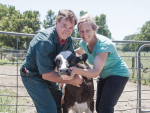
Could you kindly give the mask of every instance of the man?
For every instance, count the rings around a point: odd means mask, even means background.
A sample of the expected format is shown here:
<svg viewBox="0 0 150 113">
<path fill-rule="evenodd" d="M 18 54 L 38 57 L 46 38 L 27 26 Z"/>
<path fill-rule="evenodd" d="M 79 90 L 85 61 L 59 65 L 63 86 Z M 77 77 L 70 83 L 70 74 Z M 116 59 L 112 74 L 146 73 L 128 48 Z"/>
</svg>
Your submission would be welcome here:
<svg viewBox="0 0 150 113">
<path fill-rule="evenodd" d="M 62 92 L 59 87 L 57 83 L 62 83 L 71 84 L 75 86 L 79 87 L 79 84 L 81 84 L 82 80 L 77 74 L 74 78 L 75 79 L 67 80 L 62 80 L 54 70 L 53 63 L 54 58 L 62 51 L 65 50 L 73 51 L 71 52 L 75 53 L 73 49 L 72 40 L 70 36 L 71 35 L 73 31 L 73 27 L 76 25 L 77 21 L 76 17 L 72 11 L 68 10 L 61 10 L 59 12 L 55 22 L 57 26 L 51 27 L 43 31 L 38 33 L 32 40 L 30 43 L 29 50 L 28 50 L 26 58 L 20 69 L 20 71 L 23 83 L 32 99 L 36 107 L 38 113 L 61 113 L 61 102 Z"/>
</svg>

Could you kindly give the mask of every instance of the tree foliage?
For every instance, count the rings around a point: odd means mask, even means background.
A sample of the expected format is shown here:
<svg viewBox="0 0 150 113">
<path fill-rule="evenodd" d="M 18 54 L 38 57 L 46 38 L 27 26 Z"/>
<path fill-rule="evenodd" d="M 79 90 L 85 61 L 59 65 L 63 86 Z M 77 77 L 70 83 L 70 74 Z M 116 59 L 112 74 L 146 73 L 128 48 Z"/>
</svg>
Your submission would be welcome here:
<svg viewBox="0 0 150 113">
<path fill-rule="evenodd" d="M 122 51 L 131 51 L 130 44 L 131 43 L 123 43 L 122 46 Z M 132 34 L 134 35 L 125 36 L 123 40 L 134 40 L 134 38 L 135 38 L 137 34 Z"/>
<path fill-rule="evenodd" d="M 41 23 L 39 19 L 40 16 L 38 11 L 27 11 L 23 12 L 23 14 L 16 10 L 14 6 L 8 6 L 0 4 L 0 11 L 5 11 L 1 13 L 0 14 L 0 30 L 3 31 L 12 32 L 25 33 L 32 34 L 38 30 L 40 29 L 40 23 Z M 2 42 L 0 43 L 2 43 L 6 46 L 16 49 L 16 36 L 10 35 L 2 35 L 0 38 Z M 29 43 L 32 38 L 33 37 L 18 37 L 19 39 L 19 49 L 24 49 L 23 45 L 26 44 L 26 47 L 28 47 Z"/>
<path fill-rule="evenodd" d="M 135 34 L 131 35 L 125 36 L 123 40 L 134 40 L 135 36 L 137 35 Z"/>
<path fill-rule="evenodd" d="M 110 32 L 106 23 L 106 15 L 104 14 L 99 15 L 101 16 L 96 16 L 95 19 L 96 23 L 98 27 L 97 33 L 105 36 L 111 39 L 111 32 Z"/>
<path fill-rule="evenodd" d="M 78 28 L 74 29 L 75 34 L 74 37 L 79 38 L 81 38 L 78 31 Z M 86 14 L 87 13 L 89 12 L 81 10 L 79 15 L 80 17 Z"/>
<path fill-rule="evenodd" d="M 79 17 L 80 15 L 80 17 L 86 14 L 87 13 L 89 12 L 81 10 L 80 13 Z"/>
<path fill-rule="evenodd" d="M 142 27 L 140 31 L 140 33 L 135 36 L 134 40 L 139 41 L 150 41 L 150 21 L 147 21 Z M 136 44 L 136 49 L 135 46 L 135 44 L 130 44 L 130 47 L 132 51 L 135 51 L 135 49 L 138 50 L 143 44 Z M 148 52 L 150 49 L 149 47 L 147 47 L 142 50 L 144 50 Z"/>
<path fill-rule="evenodd" d="M 55 17 L 56 19 L 55 13 L 51 10 L 50 9 L 47 13 L 46 18 L 43 22 L 43 26 L 45 29 L 51 27 L 55 25 Z"/>
<path fill-rule="evenodd" d="M 25 11 L 22 13 L 14 8 L 16 7 L 14 6 L 12 6 L 0 4 L 0 30 L 3 31 L 12 32 L 25 33 L 32 34 L 39 30 L 40 29 L 40 25 L 41 23 L 39 19 L 40 15 L 39 11 L 31 11 L 29 10 Z M 96 23 L 98 26 L 99 27 L 97 33 L 98 33 L 105 36 L 109 38 L 111 38 L 111 34 L 106 23 L 106 16 L 105 14 L 101 14 L 99 18 L 98 16 L 95 17 Z M 4 45 L 15 49 L 17 44 L 16 43 L 16 36 L 10 35 L 0 35 L 1 43 Z M 47 14 L 44 21 L 42 25 L 45 29 L 55 25 L 55 20 L 56 16 L 54 12 L 52 10 L 48 10 Z M 26 49 L 28 48 L 30 40 L 33 38 L 31 37 L 23 37 L 19 36 L 19 49 L 25 49 L 24 46 L 26 43 Z M 76 28 L 73 30 L 72 37 L 81 38 L 78 32 L 77 28 Z M 89 12 L 81 10 L 79 15 L 80 17 Z M 78 42 L 77 41 L 73 41 L 75 42 L 74 45 L 78 46 Z"/>
</svg>

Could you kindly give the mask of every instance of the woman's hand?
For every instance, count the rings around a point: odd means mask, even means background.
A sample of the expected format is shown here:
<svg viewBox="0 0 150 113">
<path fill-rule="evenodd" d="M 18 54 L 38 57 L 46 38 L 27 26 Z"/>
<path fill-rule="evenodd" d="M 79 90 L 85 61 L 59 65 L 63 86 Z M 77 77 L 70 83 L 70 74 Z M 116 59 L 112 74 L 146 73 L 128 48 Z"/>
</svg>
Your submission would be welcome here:
<svg viewBox="0 0 150 113">
<path fill-rule="evenodd" d="M 70 67 L 71 73 L 71 75 L 70 76 L 66 75 L 61 75 L 62 79 L 65 80 L 69 80 L 73 79 L 76 74 L 79 74 L 77 72 L 79 68 L 74 67 Z"/>
<path fill-rule="evenodd" d="M 69 68 L 73 71 L 71 71 L 71 76 L 70 77 L 72 78 L 76 75 L 74 74 L 79 74 L 79 71 L 80 69 L 76 67 L 71 67 Z"/>
</svg>

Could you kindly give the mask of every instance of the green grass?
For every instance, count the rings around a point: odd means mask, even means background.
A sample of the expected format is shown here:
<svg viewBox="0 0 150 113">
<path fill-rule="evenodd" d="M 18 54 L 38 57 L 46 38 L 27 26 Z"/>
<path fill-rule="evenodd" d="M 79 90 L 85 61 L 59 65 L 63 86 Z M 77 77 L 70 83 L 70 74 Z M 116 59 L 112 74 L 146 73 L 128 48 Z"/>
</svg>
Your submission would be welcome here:
<svg viewBox="0 0 150 113">
<path fill-rule="evenodd" d="M 15 105 L 16 103 L 16 97 L 2 96 L 0 96 L 0 104 L 4 104 Z M 0 106 L 0 112 L 15 113 L 16 113 L 16 106 L 1 105 Z M 9 89 L 5 89 L 1 90 L 0 88 L 0 95 L 9 95 L 14 96 L 17 94 L 13 92 L 8 90 Z M 20 98 L 18 102 L 18 105 L 20 105 L 24 103 L 24 102 L 28 100 L 24 98 Z M 25 109 L 21 106 L 22 107 L 18 107 L 17 110 L 18 113 L 21 113 L 25 111 Z"/>
<path fill-rule="evenodd" d="M 149 53 L 145 52 L 141 52 L 141 64 L 142 64 L 144 69 L 141 69 L 141 79 L 144 79 L 140 81 L 142 82 L 141 83 L 144 85 L 146 85 L 150 86 L 150 55 L 150 51 Z M 136 62 L 136 57 L 133 56 L 136 56 L 137 53 L 133 52 L 126 52 L 118 51 L 118 52 L 121 57 L 125 62 L 127 64 L 128 68 L 138 68 L 138 58 L 137 60 Z M 133 69 L 129 69 L 130 75 L 129 81 L 136 83 L 137 81 L 137 71 L 139 70 Z M 145 68 L 149 68 L 149 69 L 145 70 L 148 72 L 146 73 L 143 72 Z M 89 64 L 91 68 L 92 68 L 92 65 Z M 120 46 L 119 44 L 118 48 Z M 148 57 L 145 57 L 146 56 Z"/>
<path fill-rule="evenodd" d="M 141 79 L 144 79 L 140 81 L 142 82 L 141 83 L 145 85 L 149 85 L 150 87 L 150 51 L 149 53 L 145 52 L 141 52 L 141 62 L 142 66 L 141 73 Z M 138 57 L 137 60 L 136 62 L 136 57 L 133 57 L 137 55 L 136 54 L 135 52 L 122 52 L 120 51 L 118 52 L 121 57 L 126 63 L 128 67 L 129 68 L 138 68 Z M 130 74 L 130 81 L 137 82 L 137 71 L 139 70 L 133 69 L 129 69 Z M 145 69 L 148 68 L 146 71 L 145 73 L 144 70 Z M 134 58 L 134 62 L 133 60 Z"/>
<path fill-rule="evenodd" d="M 17 61 L 13 59 L 7 60 L 9 59 L 0 59 L 0 65 L 17 65 L 17 64 L 14 63 L 17 63 L 17 62 Z M 25 60 L 18 60 L 18 63 L 20 63 L 21 63 L 21 64 L 19 64 L 20 66 L 22 63 L 23 61 Z M 12 63 L 13 64 L 11 64 L 11 63 Z"/>
<path fill-rule="evenodd" d="M 3 60 L 0 60 L 0 65 L 4 65 L 5 63 L 9 63 L 9 60 L 5 59 L 1 59 Z"/>
</svg>

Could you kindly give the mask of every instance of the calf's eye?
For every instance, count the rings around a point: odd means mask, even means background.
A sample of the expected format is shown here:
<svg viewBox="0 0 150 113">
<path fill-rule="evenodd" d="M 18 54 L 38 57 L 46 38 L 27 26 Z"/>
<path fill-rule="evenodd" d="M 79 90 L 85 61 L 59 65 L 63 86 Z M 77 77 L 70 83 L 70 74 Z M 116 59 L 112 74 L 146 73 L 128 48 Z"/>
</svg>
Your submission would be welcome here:
<svg viewBox="0 0 150 113">
<path fill-rule="evenodd" d="M 60 60 L 56 60 L 56 64 L 59 65 L 60 64 Z"/>
</svg>

